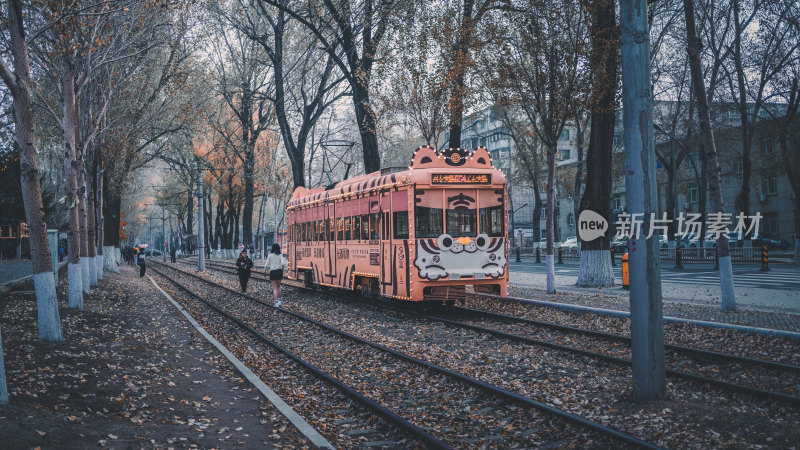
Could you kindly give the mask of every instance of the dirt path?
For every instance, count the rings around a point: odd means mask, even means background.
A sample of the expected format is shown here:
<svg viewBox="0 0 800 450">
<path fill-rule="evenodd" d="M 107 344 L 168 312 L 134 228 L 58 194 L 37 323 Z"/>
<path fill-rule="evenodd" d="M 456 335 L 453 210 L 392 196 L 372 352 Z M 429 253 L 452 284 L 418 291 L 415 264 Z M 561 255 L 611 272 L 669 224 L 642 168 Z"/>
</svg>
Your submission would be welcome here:
<svg viewBox="0 0 800 450">
<path fill-rule="evenodd" d="M 93 446 L 117 448 L 152 447 L 274 447 L 278 448 L 307 447 L 308 443 L 269 402 L 232 370 L 230 364 L 196 333 L 146 278 L 139 278 L 132 268 L 122 266 L 122 275 L 106 273 L 98 288 L 85 298 L 83 312 L 67 309 L 63 279 L 59 293 L 64 343 L 38 343 L 37 338 L 35 299 L 16 293 L 0 300 L 0 313 L 11 406 L 0 410 L 0 446 L 6 448 L 71 448 Z"/>
</svg>

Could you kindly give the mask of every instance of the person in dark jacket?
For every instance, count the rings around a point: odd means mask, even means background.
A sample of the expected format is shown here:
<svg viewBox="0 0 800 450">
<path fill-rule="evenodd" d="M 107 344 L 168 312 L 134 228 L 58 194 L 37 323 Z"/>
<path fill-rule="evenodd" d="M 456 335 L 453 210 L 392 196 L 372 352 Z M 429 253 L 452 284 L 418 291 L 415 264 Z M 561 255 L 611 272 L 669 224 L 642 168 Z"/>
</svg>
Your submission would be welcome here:
<svg viewBox="0 0 800 450">
<path fill-rule="evenodd" d="M 170 251 L 171 261 L 172 263 L 176 263 L 176 248 L 173 246 Z"/>
<path fill-rule="evenodd" d="M 245 293 L 249 279 L 251 275 L 251 270 L 253 266 L 253 260 L 249 256 L 246 250 L 243 249 L 240 254 L 240 257 L 236 260 L 236 265 L 242 293 Z"/>
<path fill-rule="evenodd" d="M 137 257 L 137 263 L 140 269 L 140 277 L 144 277 L 146 269 L 145 252 L 143 249 L 142 251 L 140 251 Z"/>
</svg>

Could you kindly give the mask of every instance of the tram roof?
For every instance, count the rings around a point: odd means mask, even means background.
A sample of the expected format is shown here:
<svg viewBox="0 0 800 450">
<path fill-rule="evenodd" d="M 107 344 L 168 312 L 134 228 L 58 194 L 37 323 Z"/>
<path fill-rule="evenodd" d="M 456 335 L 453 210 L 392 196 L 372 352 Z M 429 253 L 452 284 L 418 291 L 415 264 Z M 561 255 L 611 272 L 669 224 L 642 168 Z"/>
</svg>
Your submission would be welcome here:
<svg viewBox="0 0 800 450">
<path fill-rule="evenodd" d="M 308 189 L 304 187 L 296 188 L 291 199 L 287 205 L 288 208 L 338 197 L 390 186 L 413 184 L 431 184 L 431 173 L 454 175 L 484 175 L 484 183 L 464 183 L 472 188 L 481 185 L 496 185 L 505 183 L 505 175 L 493 166 L 490 155 L 485 147 L 479 147 L 472 151 L 459 148 L 446 149 L 438 151 L 430 147 L 424 146 L 417 149 L 408 168 L 388 168 L 354 177 L 340 182 L 328 190 L 321 188 Z"/>
</svg>

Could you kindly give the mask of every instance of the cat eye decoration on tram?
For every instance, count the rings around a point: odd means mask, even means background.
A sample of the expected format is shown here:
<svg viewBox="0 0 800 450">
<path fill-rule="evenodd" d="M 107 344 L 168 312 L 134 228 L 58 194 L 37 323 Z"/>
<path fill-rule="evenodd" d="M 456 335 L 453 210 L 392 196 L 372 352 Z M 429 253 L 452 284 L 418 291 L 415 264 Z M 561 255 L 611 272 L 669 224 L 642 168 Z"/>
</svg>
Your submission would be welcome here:
<svg viewBox="0 0 800 450">
<path fill-rule="evenodd" d="M 385 297 L 408 301 L 444 301 L 449 303 L 463 299 L 468 292 L 492 293 L 506 296 L 508 279 L 507 190 L 504 174 L 493 167 L 489 152 L 483 146 L 471 151 L 461 148 L 440 150 L 425 146 L 417 149 L 407 170 L 385 169 L 343 181 L 328 190 L 298 187 L 287 206 L 289 278 L 303 281 L 308 287 L 325 286 L 357 291 L 366 297 Z"/>
</svg>

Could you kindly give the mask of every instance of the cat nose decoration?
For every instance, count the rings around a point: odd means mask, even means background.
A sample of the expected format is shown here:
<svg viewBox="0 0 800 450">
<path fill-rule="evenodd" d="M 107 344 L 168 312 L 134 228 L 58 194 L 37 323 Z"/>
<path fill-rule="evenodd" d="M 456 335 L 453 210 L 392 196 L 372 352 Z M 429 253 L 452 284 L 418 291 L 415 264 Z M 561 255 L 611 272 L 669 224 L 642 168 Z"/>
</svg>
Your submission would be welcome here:
<svg viewBox="0 0 800 450">
<path fill-rule="evenodd" d="M 468 237 L 459 237 L 457 241 L 461 244 L 465 246 L 471 242 L 471 239 Z"/>
</svg>

